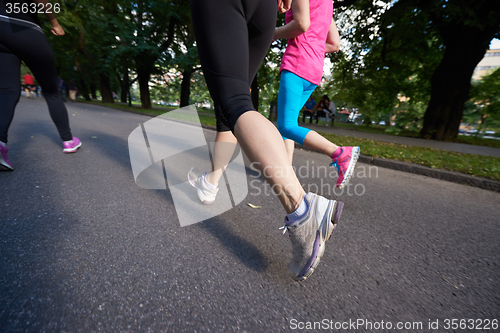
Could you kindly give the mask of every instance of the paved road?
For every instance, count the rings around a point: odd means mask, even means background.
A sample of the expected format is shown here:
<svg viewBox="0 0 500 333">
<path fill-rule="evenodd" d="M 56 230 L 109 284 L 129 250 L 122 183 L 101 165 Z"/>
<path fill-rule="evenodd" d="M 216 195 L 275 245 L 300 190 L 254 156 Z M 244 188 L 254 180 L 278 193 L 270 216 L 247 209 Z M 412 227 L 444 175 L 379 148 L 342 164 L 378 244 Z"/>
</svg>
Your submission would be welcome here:
<svg viewBox="0 0 500 333">
<path fill-rule="evenodd" d="M 245 201 L 226 213 L 202 223 L 180 228 L 170 190 L 147 190 L 136 186 L 132 174 L 127 144 L 128 135 L 147 117 L 90 105 L 67 103 L 74 133 L 85 144 L 77 154 L 65 155 L 43 101 L 22 98 L 10 131 L 10 158 L 17 170 L 0 174 L 0 332 L 235 332 L 267 332 L 290 331 L 306 322 L 323 321 L 324 325 L 351 327 L 350 332 L 374 331 L 377 325 L 394 325 L 392 332 L 400 332 L 395 327 L 398 321 L 422 326 L 407 331 L 428 331 L 429 322 L 439 321 L 439 332 L 444 332 L 445 319 L 500 319 L 500 194 L 401 172 L 360 164 L 349 193 L 331 194 L 322 174 L 318 179 L 319 166 L 327 165 L 329 159 L 316 153 L 296 150 L 296 167 L 305 166 L 300 181 L 346 203 L 342 220 L 316 272 L 305 283 L 296 283 L 287 276 L 287 265 L 291 258 L 289 238 L 279 230 L 284 218 L 278 199 L 263 192 L 267 188 L 249 172 L 250 192 Z M 361 325 L 355 329 L 348 322 L 367 319 L 375 326 Z M 248 207 L 247 202 L 262 206 L 259 210 Z M 214 132 L 206 131 L 207 138 L 213 138 Z"/>
</svg>

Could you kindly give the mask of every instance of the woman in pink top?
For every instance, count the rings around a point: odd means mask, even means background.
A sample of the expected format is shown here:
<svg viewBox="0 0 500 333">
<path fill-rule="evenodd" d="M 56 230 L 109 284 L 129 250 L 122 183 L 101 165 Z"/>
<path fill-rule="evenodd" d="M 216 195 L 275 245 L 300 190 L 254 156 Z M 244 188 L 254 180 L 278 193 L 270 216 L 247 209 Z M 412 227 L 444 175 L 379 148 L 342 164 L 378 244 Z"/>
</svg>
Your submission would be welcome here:
<svg viewBox="0 0 500 333">
<path fill-rule="evenodd" d="M 291 161 L 293 157 L 294 141 L 307 147 L 326 154 L 332 158 L 333 163 L 337 168 L 339 177 L 336 185 L 341 189 L 348 183 L 359 155 L 359 147 L 339 147 L 316 132 L 298 125 L 298 116 L 303 106 L 316 87 L 320 84 L 322 78 L 325 53 L 338 52 L 340 45 L 340 37 L 333 17 L 333 4 L 331 0 L 293 0 L 291 9 L 286 14 L 285 25 L 276 29 L 274 35 L 274 39 L 284 38 L 288 39 L 288 44 L 281 63 L 280 72 L 281 78 L 278 99 L 278 115 L 277 126 L 284 140 Z"/>
</svg>

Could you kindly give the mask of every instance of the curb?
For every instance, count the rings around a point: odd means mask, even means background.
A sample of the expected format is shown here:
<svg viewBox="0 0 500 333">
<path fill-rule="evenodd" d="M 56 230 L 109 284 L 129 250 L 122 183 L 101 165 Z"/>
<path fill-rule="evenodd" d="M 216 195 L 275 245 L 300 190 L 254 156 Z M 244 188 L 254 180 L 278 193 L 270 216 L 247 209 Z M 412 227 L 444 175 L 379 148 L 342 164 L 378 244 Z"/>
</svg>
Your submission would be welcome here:
<svg viewBox="0 0 500 333">
<path fill-rule="evenodd" d="M 480 177 L 476 177 L 456 172 L 439 169 L 435 169 L 425 166 L 404 162 L 373 157 L 364 155 L 360 155 L 358 161 L 363 163 L 394 170 L 416 174 L 428 177 L 474 187 L 500 193 L 500 182 Z M 156 115 L 117 108 L 109 107 L 117 110 L 142 115 L 151 117 L 155 117 Z M 295 143 L 295 148 L 317 153 L 316 151 Z M 216 130 L 216 127 L 202 124 L 201 127 L 210 130 Z M 182 123 L 190 123 L 182 120 L 175 120 Z"/>
<path fill-rule="evenodd" d="M 456 172 L 439 169 L 435 169 L 425 166 L 404 162 L 371 157 L 370 156 L 360 155 L 358 161 L 368 164 L 395 170 L 421 175 L 442 180 L 461 184 L 496 192 L 500 192 L 500 182 L 480 177 L 476 177 Z"/>
<path fill-rule="evenodd" d="M 436 169 L 411 163 L 372 157 L 365 155 L 360 155 L 358 160 L 359 162 L 376 166 L 404 172 L 416 174 L 428 177 L 460 184 L 483 189 L 495 192 L 500 192 L 500 182 L 480 177 L 475 177 L 457 172 L 454 172 L 441 169 Z M 316 151 L 295 143 L 295 147 L 303 150 L 317 153 Z"/>
</svg>

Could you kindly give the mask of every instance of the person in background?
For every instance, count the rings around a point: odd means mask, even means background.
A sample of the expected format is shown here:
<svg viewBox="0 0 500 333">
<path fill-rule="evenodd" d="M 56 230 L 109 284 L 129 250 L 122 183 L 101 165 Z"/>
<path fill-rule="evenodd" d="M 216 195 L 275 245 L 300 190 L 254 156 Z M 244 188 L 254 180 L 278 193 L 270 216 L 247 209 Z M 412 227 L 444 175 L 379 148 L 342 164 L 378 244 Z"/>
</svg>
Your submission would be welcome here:
<svg viewBox="0 0 500 333">
<path fill-rule="evenodd" d="M 328 107 L 329 99 L 327 95 L 323 95 L 320 100 L 318 104 L 316 106 L 316 124 L 318 124 L 320 116 L 321 117 L 325 117 L 326 118 L 326 122 L 328 125 L 328 112 L 329 114 Z"/>
<path fill-rule="evenodd" d="M 68 82 L 68 86 L 67 87 L 69 92 L 69 96 L 72 101 L 75 102 L 76 100 L 76 93 L 77 91 L 76 86 L 73 80 L 71 78 Z"/>
<path fill-rule="evenodd" d="M 328 102 L 329 117 L 330 115 L 332 120 L 331 122 L 332 128 L 334 125 L 334 123 L 336 115 L 336 108 L 335 104 L 332 99 L 331 101 Z M 326 125 L 328 125 L 328 118 L 327 116 L 327 121 Z"/>
<path fill-rule="evenodd" d="M 65 79 L 64 81 L 60 75 L 59 74 L 57 81 L 58 87 L 63 101 L 66 102 L 66 92 Z"/>
<path fill-rule="evenodd" d="M 307 101 L 304 105 L 303 109 L 303 113 L 302 122 L 305 123 L 306 116 L 309 116 L 310 118 L 310 123 L 312 123 L 313 118 L 314 114 L 314 110 L 316 105 L 316 103 L 313 96 L 309 96 L 308 100 Z"/>
<path fill-rule="evenodd" d="M 31 91 L 34 86 L 34 77 L 28 72 L 22 77 L 23 79 L 25 92 L 27 97 L 30 98 L 31 96 Z"/>
</svg>

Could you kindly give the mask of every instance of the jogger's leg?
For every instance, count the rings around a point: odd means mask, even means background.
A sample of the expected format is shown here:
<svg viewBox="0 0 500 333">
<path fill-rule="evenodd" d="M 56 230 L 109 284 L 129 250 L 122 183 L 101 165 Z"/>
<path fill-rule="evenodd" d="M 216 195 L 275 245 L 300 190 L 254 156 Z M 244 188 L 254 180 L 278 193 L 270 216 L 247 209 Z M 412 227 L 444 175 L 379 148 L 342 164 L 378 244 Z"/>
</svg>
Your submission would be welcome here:
<svg viewBox="0 0 500 333">
<path fill-rule="evenodd" d="M 292 168 L 281 136 L 274 125 L 259 113 L 255 111 L 251 111 L 245 113 L 238 118 L 235 128 L 235 134 L 243 150 L 247 156 L 261 172 L 262 176 L 264 177 L 280 200 L 288 215 L 292 213 L 299 205 L 305 193 Z"/>
<path fill-rule="evenodd" d="M 230 161 L 235 149 L 237 142 L 236 138 L 231 131 L 226 131 L 222 132 L 217 132 L 216 139 L 212 151 L 212 172 L 207 174 L 206 179 L 209 183 L 215 186 L 217 185 L 222 175 Z"/>
<path fill-rule="evenodd" d="M 11 53 L 2 52 L 2 47 L 0 44 L 0 122 L 0 141 L 6 143 L 8 139 L 8 130 L 14 116 L 15 108 L 19 100 L 21 91 L 20 84 L 20 59 Z"/>
<path fill-rule="evenodd" d="M 53 53 L 45 36 L 37 31 L 29 31 L 30 36 L 26 36 L 27 44 L 25 50 L 20 51 L 19 57 L 23 60 L 30 69 L 36 78 L 42 88 L 43 95 L 46 101 L 50 115 L 58 131 L 60 136 L 63 141 L 69 141 L 73 139 L 69 124 L 69 119 L 68 114 L 57 85 L 57 72 Z"/>
</svg>

